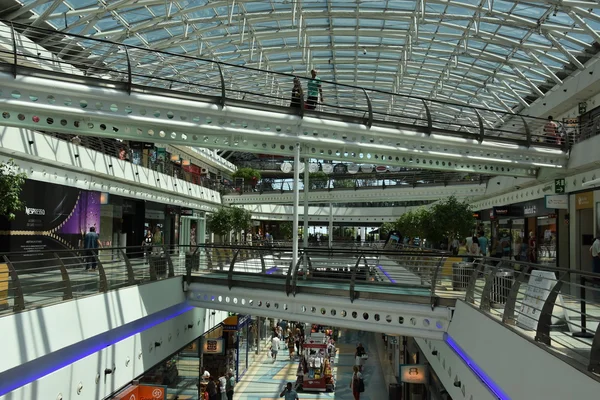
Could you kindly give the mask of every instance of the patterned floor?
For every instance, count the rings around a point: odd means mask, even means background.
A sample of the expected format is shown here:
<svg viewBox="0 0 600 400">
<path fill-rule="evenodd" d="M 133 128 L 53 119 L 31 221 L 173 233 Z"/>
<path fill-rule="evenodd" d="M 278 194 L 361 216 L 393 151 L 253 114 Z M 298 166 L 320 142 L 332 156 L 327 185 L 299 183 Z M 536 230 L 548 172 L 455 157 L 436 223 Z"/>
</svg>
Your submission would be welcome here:
<svg viewBox="0 0 600 400">
<path fill-rule="evenodd" d="M 337 387 L 335 392 L 329 393 L 299 393 L 299 399 L 325 399 L 354 400 L 349 386 L 354 362 L 354 354 L 356 343 L 362 342 L 370 356 L 365 365 L 364 378 L 366 390 L 361 396 L 361 400 L 382 400 L 388 398 L 381 367 L 376 360 L 378 360 L 374 333 L 351 331 L 342 331 L 338 344 L 338 353 L 334 367 L 334 373 L 337 379 Z M 291 362 L 287 357 L 287 351 L 280 350 L 277 362 L 273 362 L 266 354 L 266 349 L 265 353 L 246 374 L 238 385 L 234 400 L 271 400 L 280 399 L 279 395 L 284 385 L 289 381 L 295 382 L 298 362 Z"/>
</svg>

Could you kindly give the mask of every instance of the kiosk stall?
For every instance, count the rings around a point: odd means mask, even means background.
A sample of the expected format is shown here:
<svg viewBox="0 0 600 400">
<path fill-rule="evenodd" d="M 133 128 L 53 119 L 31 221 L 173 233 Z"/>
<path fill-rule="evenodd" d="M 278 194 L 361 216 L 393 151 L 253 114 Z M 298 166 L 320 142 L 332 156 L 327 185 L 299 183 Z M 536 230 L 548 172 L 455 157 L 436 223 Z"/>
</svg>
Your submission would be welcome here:
<svg viewBox="0 0 600 400">
<path fill-rule="evenodd" d="M 313 333 L 306 338 L 297 372 L 297 387 L 305 391 L 335 391 L 335 378 L 333 374 L 332 368 L 335 358 L 335 347 L 332 340 L 323 333 Z"/>
</svg>

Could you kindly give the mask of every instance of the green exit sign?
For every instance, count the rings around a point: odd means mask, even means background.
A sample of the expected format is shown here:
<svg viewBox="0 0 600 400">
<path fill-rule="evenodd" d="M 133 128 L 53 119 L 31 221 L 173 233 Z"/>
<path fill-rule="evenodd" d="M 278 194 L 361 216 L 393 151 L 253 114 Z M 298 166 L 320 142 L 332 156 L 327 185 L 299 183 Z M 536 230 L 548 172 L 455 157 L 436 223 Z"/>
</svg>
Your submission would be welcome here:
<svg viewBox="0 0 600 400">
<path fill-rule="evenodd" d="M 556 194 L 561 194 L 565 193 L 566 185 L 565 179 L 563 178 L 559 178 L 561 179 L 555 179 L 554 189 Z"/>
</svg>

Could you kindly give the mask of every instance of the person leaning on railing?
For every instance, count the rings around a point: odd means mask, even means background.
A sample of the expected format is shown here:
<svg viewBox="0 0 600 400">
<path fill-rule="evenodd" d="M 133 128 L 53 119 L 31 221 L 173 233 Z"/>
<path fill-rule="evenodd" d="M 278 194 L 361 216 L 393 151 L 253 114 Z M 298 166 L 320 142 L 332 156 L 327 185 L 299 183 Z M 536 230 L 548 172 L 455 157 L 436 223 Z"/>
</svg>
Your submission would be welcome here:
<svg viewBox="0 0 600 400">
<path fill-rule="evenodd" d="M 298 77 L 294 77 L 292 90 L 290 107 L 293 108 L 301 108 L 302 104 L 302 99 L 304 95 L 300 80 Z"/>
</svg>

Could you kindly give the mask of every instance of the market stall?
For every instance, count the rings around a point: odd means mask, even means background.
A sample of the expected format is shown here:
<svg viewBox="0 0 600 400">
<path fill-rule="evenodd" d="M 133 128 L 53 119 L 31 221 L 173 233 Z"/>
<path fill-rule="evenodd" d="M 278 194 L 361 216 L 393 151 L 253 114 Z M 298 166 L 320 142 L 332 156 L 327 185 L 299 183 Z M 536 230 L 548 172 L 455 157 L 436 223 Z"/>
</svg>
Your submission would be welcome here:
<svg viewBox="0 0 600 400">
<path fill-rule="evenodd" d="M 323 333 L 311 333 L 311 335 L 306 337 L 297 372 L 297 383 L 296 387 L 305 391 L 334 391 L 335 387 L 335 379 L 332 369 L 335 359 L 335 347 L 332 339 Z"/>
</svg>

